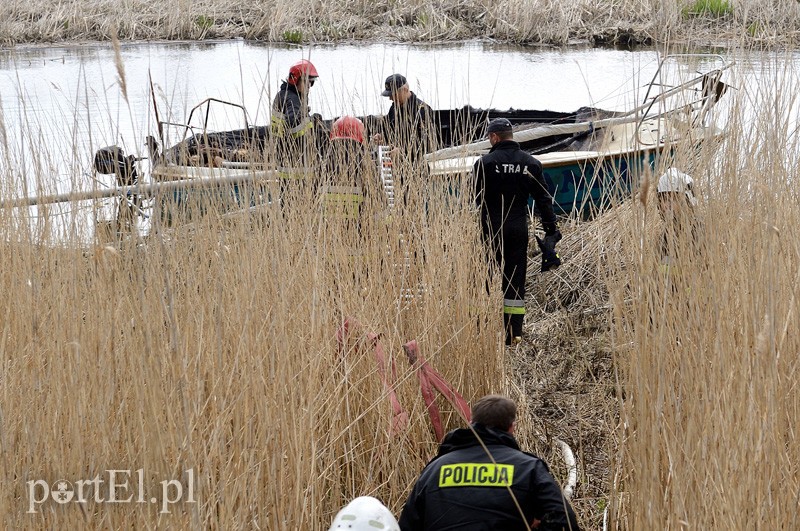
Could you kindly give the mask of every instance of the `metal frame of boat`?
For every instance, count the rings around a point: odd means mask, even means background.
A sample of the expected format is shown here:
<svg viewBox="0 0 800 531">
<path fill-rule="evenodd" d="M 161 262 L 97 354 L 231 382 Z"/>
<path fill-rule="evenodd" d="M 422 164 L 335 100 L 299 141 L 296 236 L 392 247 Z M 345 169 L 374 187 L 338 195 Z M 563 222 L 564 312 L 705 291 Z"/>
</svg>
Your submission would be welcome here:
<svg viewBox="0 0 800 531">
<path fill-rule="evenodd" d="M 727 86 L 721 80 L 723 72 L 732 66 L 719 55 L 697 54 L 673 54 L 663 58 L 645 92 L 642 104 L 627 112 L 615 113 L 585 107 L 576 113 L 554 113 L 546 111 L 506 111 L 471 109 L 435 111 L 442 138 L 471 138 L 476 141 L 449 146 L 427 155 L 431 176 L 450 179 L 470 174 L 475 161 L 491 147 L 483 138 L 486 121 L 499 116 L 508 117 L 515 126 L 515 139 L 542 162 L 547 183 L 559 213 L 587 215 L 631 190 L 631 177 L 656 164 L 659 156 L 687 137 L 693 145 L 718 137 L 721 131 L 705 120 Z M 265 143 L 269 136 L 268 127 L 250 127 L 244 107 L 209 98 L 194 108 L 186 125 L 160 122 L 159 132 L 167 125 L 183 128 L 183 139 L 158 159 L 151 171 L 154 182 L 188 181 L 185 190 L 193 188 L 188 184 L 209 181 L 248 182 L 267 187 L 286 172 L 299 171 L 295 169 L 268 168 L 263 164 L 232 160 L 222 156 L 215 157 L 213 152 L 234 151 L 243 144 Z M 207 129 L 212 102 L 232 105 L 241 109 L 245 125 L 244 129 L 211 134 Z M 666 86 L 659 82 L 665 66 L 669 61 L 712 61 L 716 66 L 674 86 Z M 193 116 L 204 111 L 201 130 L 191 126 Z M 241 207 L 257 203 L 260 199 L 251 195 Z M 376 117 L 364 117 L 368 130 Z M 179 203 L 188 192 L 175 192 Z M 454 133 L 457 126 L 461 132 L 458 136 Z M 269 198 L 262 194 L 261 202 Z"/>
<path fill-rule="evenodd" d="M 482 140 L 488 119 L 506 115 L 515 125 L 515 139 L 542 162 L 546 179 L 558 210 L 563 214 L 585 214 L 603 206 L 631 188 L 632 176 L 654 165 L 659 156 L 672 149 L 676 143 L 687 137 L 692 145 L 720 136 L 720 130 L 705 121 L 710 111 L 725 92 L 727 85 L 721 81 L 723 73 L 733 65 L 719 55 L 697 54 L 678 54 L 663 57 L 645 92 L 642 104 L 628 112 L 618 114 L 585 107 L 577 113 L 555 113 L 547 111 L 503 111 L 472 109 L 437 111 L 443 137 L 456 144 L 426 155 L 432 178 L 449 181 L 447 188 L 451 191 L 461 185 L 479 156 L 490 148 L 487 140 Z M 158 120 L 158 110 L 153 97 L 159 136 L 163 146 L 165 126 L 183 128 L 183 139 L 162 154 L 154 137 L 148 137 L 152 182 L 110 187 L 106 189 L 2 201 L 2 207 L 30 205 L 117 196 L 120 204 L 130 203 L 130 197 L 161 197 L 160 208 L 174 209 L 175 205 L 188 204 L 187 197 L 226 196 L 232 211 L 270 203 L 279 192 L 276 183 L 288 173 L 309 172 L 303 169 L 270 167 L 263 163 L 225 158 L 226 153 L 235 153 L 238 145 L 267 142 L 269 126 L 249 126 L 245 109 L 240 105 L 209 98 L 193 109 L 186 124 L 177 124 Z M 658 83 L 666 62 L 682 59 L 714 62 L 716 66 L 673 87 Z M 244 129 L 215 133 L 208 132 L 208 122 L 211 106 L 216 103 L 233 106 L 241 111 L 245 125 Z M 130 171 L 131 159 L 114 146 L 100 151 L 115 160 L 95 161 L 95 170 L 101 173 Z M 217 153 L 203 150 L 203 142 L 215 135 Z M 200 129 L 190 125 L 195 112 L 204 114 Z M 472 142 L 458 143 L 455 138 L 464 139 L 464 130 Z"/>
<path fill-rule="evenodd" d="M 558 135 L 587 133 L 587 137 L 578 148 L 534 153 L 543 166 L 544 175 L 558 214 L 587 216 L 629 193 L 633 185 L 632 177 L 641 175 L 647 168 L 653 169 L 662 155 L 670 156 L 675 145 L 686 140 L 695 147 L 706 141 L 720 138 L 722 131 L 714 123 L 705 123 L 709 114 L 728 87 L 721 81 L 722 73 L 733 65 L 718 55 L 696 54 L 673 54 L 663 59 L 647 88 L 641 105 L 630 111 L 594 121 L 588 120 L 572 124 L 539 125 L 535 124 L 516 130 L 514 138 L 523 145 L 531 140 Z M 490 148 L 488 140 L 445 149 L 428 155 L 432 175 L 445 176 L 471 174 L 475 162 Z M 675 86 L 665 87 L 657 82 L 665 62 L 684 58 L 714 58 L 720 65 Z M 653 93 L 656 87 L 664 88 L 663 92 Z M 670 99 L 678 100 L 666 106 Z"/>
</svg>

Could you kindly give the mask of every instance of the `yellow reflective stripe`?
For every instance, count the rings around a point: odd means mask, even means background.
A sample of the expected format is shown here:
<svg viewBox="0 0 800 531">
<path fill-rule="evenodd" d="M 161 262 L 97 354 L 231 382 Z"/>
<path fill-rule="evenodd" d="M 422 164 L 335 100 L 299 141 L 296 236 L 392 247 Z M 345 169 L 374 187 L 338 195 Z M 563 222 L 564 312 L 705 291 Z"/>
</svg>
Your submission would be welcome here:
<svg viewBox="0 0 800 531">
<path fill-rule="evenodd" d="M 271 119 L 271 129 L 273 133 L 279 136 L 285 136 L 287 133 L 295 138 L 302 136 L 310 130 L 313 129 L 313 123 L 309 118 L 305 118 L 296 126 L 287 130 L 287 122 L 284 114 L 277 112 L 273 112 Z"/>
<path fill-rule="evenodd" d="M 460 463 L 456 464 L 444 465 L 440 468 L 439 478 L 439 487 L 466 487 L 471 486 L 494 487 L 509 487 L 513 484 L 514 465 L 487 463 Z"/>
<path fill-rule="evenodd" d="M 327 216 L 339 216 L 347 218 L 357 218 L 359 213 L 359 207 L 364 201 L 362 194 L 350 193 L 325 193 L 323 197 L 324 205 L 323 203 L 324 214 Z"/>
<path fill-rule="evenodd" d="M 307 173 L 300 171 L 295 172 L 291 171 L 278 171 L 278 175 L 280 179 L 291 180 L 303 180 L 307 178 Z"/>
<path fill-rule="evenodd" d="M 299 125 L 295 127 L 290 129 L 289 132 L 292 136 L 296 138 L 300 137 L 304 135 L 308 132 L 313 129 L 313 122 L 308 119 L 304 119 Z"/>
<path fill-rule="evenodd" d="M 361 194 L 361 188 L 357 186 L 341 186 L 329 185 L 324 187 L 324 192 L 329 193 L 354 194 Z"/>
<path fill-rule="evenodd" d="M 359 203 L 359 204 L 363 202 L 363 197 L 359 194 L 337 194 L 329 193 L 325 195 L 324 201 L 334 203 L 343 203 L 348 202 Z"/>
<path fill-rule="evenodd" d="M 504 305 L 503 310 L 505 314 L 519 315 L 523 315 L 526 313 L 524 300 L 510 299 L 504 299 Z"/>
<path fill-rule="evenodd" d="M 276 135 L 280 136 L 284 136 L 285 132 L 286 124 L 283 115 L 275 113 L 271 118 L 271 132 Z"/>
</svg>

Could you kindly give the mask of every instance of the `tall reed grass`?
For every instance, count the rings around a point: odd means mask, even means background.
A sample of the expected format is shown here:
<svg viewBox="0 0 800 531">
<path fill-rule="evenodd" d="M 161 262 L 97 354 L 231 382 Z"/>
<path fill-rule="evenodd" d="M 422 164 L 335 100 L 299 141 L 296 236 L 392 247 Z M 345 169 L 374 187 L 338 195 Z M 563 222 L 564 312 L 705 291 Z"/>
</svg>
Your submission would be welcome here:
<svg viewBox="0 0 800 531">
<path fill-rule="evenodd" d="M 436 3 L 412 1 L 406 3 L 349 1 L 328 3 L 276 1 L 246 4 L 228 1 L 132 0 L 123 4 L 93 0 L 55 3 L 49 0 L 9 0 L 0 5 L 0 42 L 7 44 L 62 41 L 107 40 L 116 32 L 122 40 L 244 38 L 289 43 L 362 39 L 381 39 L 420 41 L 488 38 L 507 42 L 563 45 L 576 40 L 598 43 L 660 43 L 682 41 L 715 43 L 744 41 L 753 45 L 797 43 L 800 7 L 793 1 L 737 0 L 723 3 L 686 0 L 667 2 L 652 0 L 539 0 L 532 2 L 508 0 L 487 4 L 452 1 Z"/>
<path fill-rule="evenodd" d="M 497 278 L 485 290 L 486 265 L 468 195 L 454 196 L 434 180 L 410 179 L 405 199 L 386 217 L 380 189 L 369 188 L 360 229 L 325 216 L 319 188 L 297 183 L 286 202 L 231 217 L 224 203 L 205 202 L 206 215 L 171 225 L 156 220 L 148 235 L 87 244 L 78 230 L 42 231 L 23 210 L 0 209 L 0 294 L 0 382 L 0 447 L 3 453 L 0 513 L 7 528 L 76 528 L 117 527 L 326 529 L 336 511 L 355 495 L 374 494 L 398 514 L 414 479 L 437 447 L 415 377 L 400 346 L 415 338 L 429 361 L 470 401 L 488 392 L 509 392 L 524 405 L 519 437 L 524 447 L 546 457 L 559 481 L 566 475 L 548 441 L 556 435 L 576 448 L 581 476 L 574 503 L 585 528 L 601 528 L 605 506 L 612 529 L 795 527 L 798 493 L 796 426 L 798 414 L 795 288 L 798 265 L 796 225 L 797 124 L 788 118 L 798 74 L 793 64 L 762 74 L 759 85 L 740 85 L 725 141 L 696 151 L 687 143 L 645 178 L 635 198 L 587 223 L 563 223 L 562 269 L 532 282 L 526 333 L 533 346 L 507 353 L 502 346 Z M 696 244 L 683 241 L 679 289 L 666 288 L 658 253 L 662 226 L 654 206 L 654 180 L 667 163 L 679 165 L 696 178 L 702 231 Z M 30 512 L 29 483 L 105 479 L 111 469 L 132 471 L 129 488 L 117 494 L 138 498 L 138 470 L 143 470 L 143 490 L 158 503 L 40 503 Z M 393 387 L 410 418 L 405 428 L 393 433 L 393 412 L 372 351 L 356 330 L 340 350 L 335 332 L 351 315 L 376 334 L 398 369 Z M 2 145 L 3 198 L 20 193 L 25 146 L 7 135 Z M 161 514 L 161 480 L 194 480 L 194 502 L 180 501 Z M 464 423 L 440 398 L 448 429 Z M 322 171 L 322 184 L 334 178 Z"/>
<path fill-rule="evenodd" d="M 654 205 L 655 173 L 616 224 L 623 245 L 624 268 L 614 268 L 612 332 L 616 346 L 621 414 L 612 505 L 618 529 L 684 528 L 725 529 L 769 528 L 788 529 L 798 526 L 797 506 L 800 495 L 797 431 L 800 396 L 797 389 L 798 365 L 797 313 L 798 229 L 796 179 L 798 175 L 797 97 L 791 88 L 798 82 L 796 64 L 773 64 L 754 81 L 741 80 L 728 133 L 719 149 L 677 150 L 676 165 L 694 175 L 701 202 L 697 209 L 698 228 L 695 235 L 676 235 L 677 259 L 668 270 L 660 263 L 661 222 Z"/>
<path fill-rule="evenodd" d="M 499 293 L 486 291 L 486 263 L 468 196 L 455 197 L 408 173 L 404 195 L 390 216 L 380 201 L 384 191 L 371 188 L 359 228 L 326 215 L 318 187 L 331 180 L 323 169 L 314 183 L 290 182 L 282 198 L 254 214 L 226 215 L 229 203 L 194 197 L 206 215 L 181 220 L 186 205 L 172 210 L 171 225 L 154 216 L 149 234 L 87 244 L 78 230 L 39 231 L 26 210 L 3 209 L 1 253 L 3 257 L 0 349 L 3 353 L 1 419 L 4 483 L 0 496 L 0 509 L 5 527 L 120 527 L 326 529 L 339 507 L 357 495 L 374 494 L 398 513 L 409 487 L 436 447 L 417 379 L 400 346 L 415 338 L 427 360 L 470 400 L 489 392 L 506 392 Z M 51 500 L 31 507 L 30 483 L 106 479 L 109 469 L 143 471 L 143 482 L 132 472 L 131 490 L 119 490 L 122 499 L 144 484 L 147 500 L 156 495 L 159 503 L 106 504 L 94 501 L 61 505 Z M 369 331 L 380 334 L 380 342 L 398 371 L 393 387 L 410 420 L 399 433 L 392 432 L 393 412 L 371 346 L 361 339 Z M 173 479 L 188 483 L 194 474 L 196 501 L 176 504 L 170 514 L 159 514 L 161 481 Z M 3 145 L 5 198 L 23 191 L 19 145 L 10 140 Z M 340 350 L 335 336 L 347 317 L 362 322 Z M 440 400 L 447 429 L 464 424 L 451 408 Z"/>
</svg>

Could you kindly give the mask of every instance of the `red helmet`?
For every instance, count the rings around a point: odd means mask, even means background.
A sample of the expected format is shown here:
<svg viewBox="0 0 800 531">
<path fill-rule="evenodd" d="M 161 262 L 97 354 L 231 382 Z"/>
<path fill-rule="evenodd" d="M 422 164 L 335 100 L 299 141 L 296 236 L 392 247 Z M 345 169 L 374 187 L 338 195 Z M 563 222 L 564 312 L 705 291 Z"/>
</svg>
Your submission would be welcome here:
<svg viewBox="0 0 800 531">
<path fill-rule="evenodd" d="M 344 116 L 337 119 L 333 124 L 331 129 L 330 138 L 331 140 L 340 139 L 352 139 L 362 144 L 364 141 L 365 126 L 361 120 L 353 116 Z"/>
<path fill-rule="evenodd" d="M 296 63 L 290 67 L 288 79 L 287 80 L 289 84 L 296 85 L 303 75 L 305 75 L 309 78 L 314 78 L 318 77 L 317 71 L 313 64 L 309 61 L 304 59 Z"/>
</svg>

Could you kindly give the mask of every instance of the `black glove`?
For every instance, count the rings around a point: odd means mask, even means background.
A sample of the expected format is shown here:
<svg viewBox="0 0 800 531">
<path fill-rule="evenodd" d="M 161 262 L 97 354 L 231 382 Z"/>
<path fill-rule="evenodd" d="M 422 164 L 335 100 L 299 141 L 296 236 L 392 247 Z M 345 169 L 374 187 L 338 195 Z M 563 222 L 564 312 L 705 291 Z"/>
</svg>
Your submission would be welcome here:
<svg viewBox="0 0 800 531">
<path fill-rule="evenodd" d="M 562 239 L 561 233 L 557 229 L 545 235 L 544 240 L 536 236 L 536 239 L 542 253 L 542 262 L 541 271 L 544 272 L 558 268 L 561 264 L 560 258 L 555 248 L 556 243 Z"/>
</svg>

